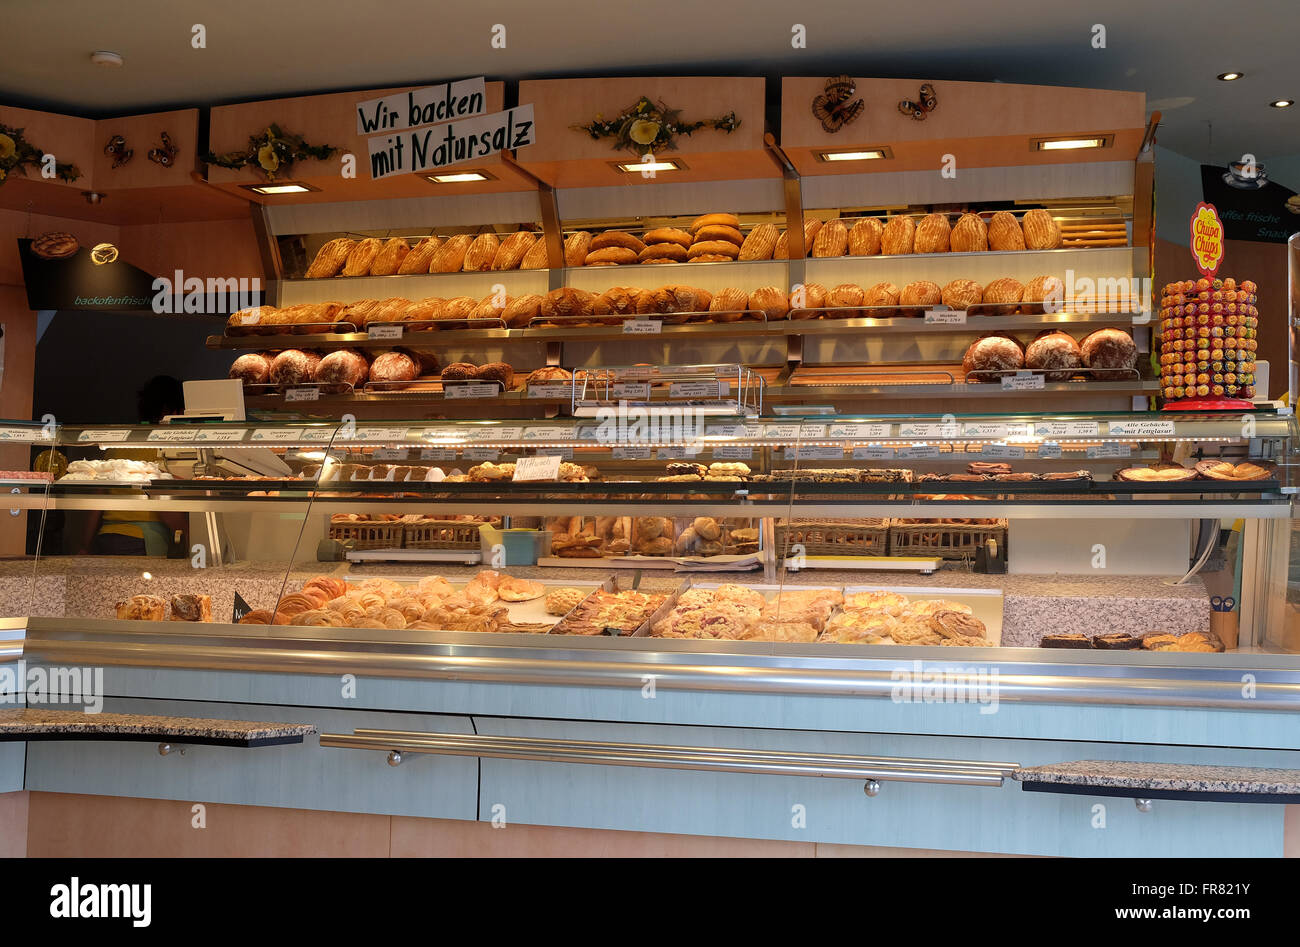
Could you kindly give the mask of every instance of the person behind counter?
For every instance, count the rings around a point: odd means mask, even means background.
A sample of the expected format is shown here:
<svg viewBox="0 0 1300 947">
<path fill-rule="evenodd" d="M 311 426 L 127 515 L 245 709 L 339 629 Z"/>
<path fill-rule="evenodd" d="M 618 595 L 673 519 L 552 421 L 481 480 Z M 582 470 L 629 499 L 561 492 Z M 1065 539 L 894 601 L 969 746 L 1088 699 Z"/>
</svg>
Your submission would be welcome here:
<svg viewBox="0 0 1300 947">
<path fill-rule="evenodd" d="M 183 513 L 141 510 L 137 511 L 96 511 L 89 518 L 79 553 L 83 555 L 107 555 L 164 557 L 176 546 L 183 550 L 187 548 L 188 515 Z M 183 387 L 180 381 L 171 376 L 157 375 L 145 384 L 137 394 L 138 417 L 143 424 L 158 424 L 163 417 L 182 413 L 184 401 Z M 102 456 L 155 461 L 158 453 L 150 449 L 128 449 L 116 448 L 104 451 Z"/>
</svg>

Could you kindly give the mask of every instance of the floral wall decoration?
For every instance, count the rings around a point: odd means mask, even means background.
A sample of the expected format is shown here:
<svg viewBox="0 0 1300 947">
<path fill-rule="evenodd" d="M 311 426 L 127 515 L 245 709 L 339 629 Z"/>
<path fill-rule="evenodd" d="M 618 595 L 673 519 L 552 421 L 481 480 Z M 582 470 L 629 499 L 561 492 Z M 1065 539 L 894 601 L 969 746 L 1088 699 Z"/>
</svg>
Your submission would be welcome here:
<svg viewBox="0 0 1300 947">
<path fill-rule="evenodd" d="M 588 133 L 592 139 L 611 138 L 615 139 L 614 150 L 626 150 L 639 155 L 644 153 L 677 150 L 673 140 L 679 135 L 688 136 L 701 128 L 712 128 L 729 134 L 742 124 L 733 111 L 722 117 L 684 123 L 679 117 L 681 110 L 668 108 L 662 101 L 657 103 L 643 95 L 638 101 L 611 120 L 607 120 L 599 113 L 591 123 L 570 126 L 573 130 Z"/>
<path fill-rule="evenodd" d="M 326 160 L 339 151 L 332 145 L 308 145 L 301 135 L 284 133 L 277 124 L 271 124 L 263 133 L 250 136 L 246 150 L 230 152 L 219 155 L 209 152 L 202 156 L 203 163 L 231 169 L 239 169 L 245 167 L 256 167 L 265 175 L 268 181 L 275 181 L 277 174 L 288 174 L 295 161 L 309 159 Z"/>
<path fill-rule="evenodd" d="M 26 166 L 41 166 L 46 152 L 25 140 L 24 129 L 11 127 L 0 123 L 0 186 L 4 183 L 13 171 L 26 176 Z M 81 172 L 74 164 L 55 162 L 55 173 L 59 179 L 70 183 L 81 177 Z"/>
</svg>

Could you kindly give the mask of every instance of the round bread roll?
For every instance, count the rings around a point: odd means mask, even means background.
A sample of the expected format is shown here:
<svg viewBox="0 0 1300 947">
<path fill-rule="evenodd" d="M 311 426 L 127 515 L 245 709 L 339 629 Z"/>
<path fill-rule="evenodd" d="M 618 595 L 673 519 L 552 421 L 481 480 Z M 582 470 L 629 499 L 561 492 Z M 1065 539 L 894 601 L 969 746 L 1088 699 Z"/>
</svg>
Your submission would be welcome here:
<svg viewBox="0 0 1300 947">
<path fill-rule="evenodd" d="M 521 328 L 527 326 L 532 320 L 540 315 L 544 297 L 538 294 L 529 294 L 512 300 L 501 313 L 501 318 L 509 328 Z"/>
<path fill-rule="evenodd" d="M 877 307 L 864 312 L 864 315 L 879 318 L 885 318 L 895 316 L 897 311 L 891 308 L 878 308 L 882 307 L 891 307 L 900 301 L 900 291 L 896 285 L 888 282 L 880 282 L 866 289 L 863 294 L 863 305 L 869 307 Z"/>
<path fill-rule="evenodd" d="M 404 352 L 387 352 L 376 357 L 370 368 L 371 381 L 390 383 L 411 381 L 419 377 L 419 365 L 413 357 Z M 385 390 L 400 390 L 407 386 L 404 384 L 385 384 Z"/>
<path fill-rule="evenodd" d="M 475 238 L 468 234 L 458 234 L 447 239 L 437 250 L 431 260 L 429 269 L 429 273 L 441 273 L 458 272 L 462 270 L 466 254 Z"/>
<path fill-rule="evenodd" d="M 247 353 L 238 357 L 231 366 L 228 377 L 232 379 L 238 379 L 246 386 L 269 384 L 273 360 L 264 353 Z"/>
<path fill-rule="evenodd" d="M 989 249 L 995 251 L 1021 251 L 1026 249 L 1022 230 L 1020 225 L 1012 213 L 1005 211 L 1000 211 L 994 214 L 988 225 L 988 241 Z"/>
<path fill-rule="evenodd" d="M 662 536 L 664 531 L 664 520 L 660 517 L 649 516 L 636 518 L 636 532 L 638 541 L 651 540 Z"/>
<path fill-rule="evenodd" d="M 1043 250 L 1060 248 L 1062 240 L 1062 233 L 1051 213 L 1044 209 L 1034 209 L 1026 212 L 1022 220 L 1022 228 L 1025 247 L 1031 250 Z"/>
<path fill-rule="evenodd" d="M 732 260 L 738 256 L 739 248 L 736 244 L 725 240 L 705 240 L 694 242 L 688 252 L 688 258 L 696 258 L 703 255 L 722 256 Z"/>
<path fill-rule="evenodd" d="M 779 230 L 774 224 L 765 223 L 755 226 L 746 237 L 741 247 L 738 259 L 744 261 L 772 259 L 779 236 Z"/>
<path fill-rule="evenodd" d="M 386 241 L 372 263 L 369 272 L 373 276 L 395 275 L 411 249 L 406 240 L 399 237 L 393 237 Z"/>
<path fill-rule="evenodd" d="M 679 245 L 684 250 L 689 248 L 693 241 L 692 234 L 676 228 L 657 228 L 645 232 L 642 239 L 645 246 L 664 243 L 671 243 Z"/>
<path fill-rule="evenodd" d="M 823 285 L 815 283 L 797 284 L 792 290 L 789 299 L 789 318 L 798 320 L 820 318 L 824 313 L 817 311 L 825 308 L 828 292 Z"/>
<path fill-rule="evenodd" d="M 1022 298 L 1024 287 L 1019 281 L 1009 277 L 993 280 L 984 288 L 982 302 L 988 304 L 1013 304 L 1011 305 L 999 305 L 994 309 L 989 314 L 1006 315 L 1014 312 Z"/>
<path fill-rule="evenodd" d="M 1082 364 L 1080 347 L 1073 337 L 1060 330 L 1044 330 L 1029 345 L 1025 354 L 1025 366 L 1030 369 L 1045 370 L 1045 380 L 1055 382 L 1068 381 Z"/>
<path fill-rule="evenodd" d="M 966 310 L 971 306 L 981 303 L 983 296 L 983 288 L 973 280 L 958 279 L 950 282 L 942 289 L 941 294 L 943 304 L 952 310 Z"/>
<path fill-rule="evenodd" d="M 501 242 L 490 268 L 494 270 L 513 270 L 521 267 L 524 258 L 537 240 L 537 235 L 529 231 L 518 231 L 509 235 Z"/>
<path fill-rule="evenodd" d="M 320 356 L 315 352 L 296 349 L 288 349 L 277 354 L 271 363 L 270 374 L 271 383 L 282 386 L 291 386 L 309 383 L 315 380 L 315 373 L 320 361 Z"/>
<path fill-rule="evenodd" d="M 738 248 L 742 247 L 745 239 L 744 235 L 736 227 L 718 224 L 702 226 L 694 235 L 693 243 L 697 243 L 716 240 L 721 240 L 733 243 Z"/>
<path fill-rule="evenodd" d="M 881 253 L 884 226 L 879 219 L 870 217 L 858 220 L 850 230 L 848 236 L 848 251 L 850 255 L 859 256 L 873 256 Z"/>
<path fill-rule="evenodd" d="M 991 335 L 979 339 L 972 343 L 965 353 L 962 366 L 967 382 L 992 382 L 1004 375 L 1024 368 L 1024 350 L 1018 341 L 1012 337 L 1004 335 Z"/>
<path fill-rule="evenodd" d="M 739 220 L 735 215 L 724 213 L 714 213 L 703 215 L 695 219 L 691 226 L 692 233 L 696 233 L 704 227 L 712 225 L 721 225 L 739 229 Z"/>
<path fill-rule="evenodd" d="M 715 519 L 710 517 L 698 517 L 694 519 L 691 527 L 701 539 L 712 541 L 718 539 L 721 535 L 721 528 Z"/>
<path fill-rule="evenodd" d="M 980 252 L 989 250 L 987 226 L 979 215 L 971 213 L 965 213 L 953 228 L 950 239 L 951 252 Z"/>
<path fill-rule="evenodd" d="M 595 296 L 587 291 L 569 287 L 554 290 L 547 294 L 541 305 L 541 315 L 548 319 L 560 318 L 564 319 L 592 315 Z"/>
<path fill-rule="evenodd" d="M 914 253 L 936 253 L 949 251 L 951 230 L 947 215 L 936 213 L 932 213 L 923 218 L 916 227 L 914 242 Z"/>
<path fill-rule="evenodd" d="M 757 289 L 750 294 L 748 301 L 748 309 L 763 312 L 768 321 L 785 319 L 789 311 L 789 301 L 785 292 L 774 285 Z"/>
<path fill-rule="evenodd" d="M 818 232 L 812 247 L 811 256 L 819 258 L 844 256 L 848 250 L 848 231 L 841 219 L 832 219 L 824 224 Z"/>
<path fill-rule="evenodd" d="M 459 381 L 470 380 L 477 377 L 477 366 L 467 362 L 453 362 L 441 370 L 440 377 L 443 381 Z"/>
<path fill-rule="evenodd" d="M 475 237 L 466 252 L 461 269 L 466 272 L 477 272 L 490 270 L 493 262 L 500 247 L 500 240 L 496 234 L 491 232 L 486 232 Z"/>
<path fill-rule="evenodd" d="M 316 380 L 325 386 L 324 390 L 329 393 L 339 393 L 358 388 L 365 383 L 369 374 L 369 366 L 364 356 L 358 351 L 346 349 L 329 352 L 319 362 L 316 372 Z"/>
<path fill-rule="evenodd" d="M 881 250 L 884 255 L 899 255 L 910 254 L 914 252 L 915 231 L 915 224 L 911 217 L 903 216 L 889 217 L 881 236 Z"/>
<path fill-rule="evenodd" d="M 1092 332 L 1081 341 L 1080 348 L 1083 365 L 1092 370 L 1087 376 L 1093 380 L 1112 381 L 1132 379 L 1137 362 L 1137 348 L 1132 337 L 1121 329 L 1113 328 L 1103 328 Z M 1098 369 L 1115 369 L 1115 371 L 1106 371 Z"/>
<path fill-rule="evenodd" d="M 641 239 L 630 233 L 616 230 L 603 232 L 593 237 L 588 248 L 590 262 L 590 253 L 610 248 L 618 248 L 627 249 L 637 253 L 645 249 L 646 245 Z"/>
<path fill-rule="evenodd" d="M 925 309 L 939 306 L 942 302 L 942 291 L 939 285 L 930 281 L 916 281 L 906 285 L 902 290 L 899 297 L 899 302 L 904 308 L 900 309 L 900 315 L 911 317 L 922 316 Z"/>
<path fill-rule="evenodd" d="M 862 288 L 856 284 L 847 283 L 837 285 L 827 293 L 825 301 L 825 308 L 837 310 L 832 313 L 826 313 L 826 317 L 841 318 L 854 318 L 862 314 L 857 308 L 863 304 L 864 294 Z"/>
<path fill-rule="evenodd" d="M 653 262 L 685 262 L 688 258 L 688 250 L 676 242 L 664 242 L 647 246 L 638 255 L 638 261 L 642 263 Z"/>
<path fill-rule="evenodd" d="M 584 231 L 578 231 L 569 235 L 564 244 L 564 266 L 569 267 L 577 267 L 585 264 L 592 237 L 591 233 Z"/>
<path fill-rule="evenodd" d="M 634 264 L 638 262 L 638 251 L 619 246 L 608 246 L 603 248 L 590 250 L 585 257 L 584 266 L 594 266 L 607 264 L 618 265 Z"/>
<path fill-rule="evenodd" d="M 440 238 L 433 234 L 420 240 L 414 248 L 405 256 L 397 270 L 397 275 L 418 274 L 427 274 L 432 261 L 442 242 Z"/>
<path fill-rule="evenodd" d="M 1040 276 L 1032 279 L 1025 285 L 1022 295 L 1022 309 L 1032 312 L 1041 309 L 1047 313 L 1060 312 L 1064 307 L 1065 284 L 1060 278 L 1053 276 Z"/>
<path fill-rule="evenodd" d="M 744 290 L 736 288 L 724 288 L 714 295 L 709 307 L 712 321 L 717 322 L 735 322 L 743 318 L 743 311 L 748 308 L 748 295 Z"/>
<path fill-rule="evenodd" d="M 383 241 L 376 238 L 365 238 L 357 243 L 348 256 L 342 270 L 342 275 L 346 277 L 363 276 L 369 273 L 370 268 L 383 246 Z"/>
</svg>

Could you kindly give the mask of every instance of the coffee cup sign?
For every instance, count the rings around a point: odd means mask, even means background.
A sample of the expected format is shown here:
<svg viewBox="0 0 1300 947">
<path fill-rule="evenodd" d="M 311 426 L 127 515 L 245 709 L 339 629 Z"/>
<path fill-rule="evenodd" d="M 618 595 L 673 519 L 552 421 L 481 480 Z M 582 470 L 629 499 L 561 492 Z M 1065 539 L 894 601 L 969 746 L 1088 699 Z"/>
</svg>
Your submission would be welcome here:
<svg viewBox="0 0 1300 947">
<path fill-rule="evenodd" d="M 1190 222 L 1191 251 L 1200 272 L 1206 278 L 1213 279 L 1224 259 L 1224 227 L 1214 205 L 1199 201 Z"/>
</svg>

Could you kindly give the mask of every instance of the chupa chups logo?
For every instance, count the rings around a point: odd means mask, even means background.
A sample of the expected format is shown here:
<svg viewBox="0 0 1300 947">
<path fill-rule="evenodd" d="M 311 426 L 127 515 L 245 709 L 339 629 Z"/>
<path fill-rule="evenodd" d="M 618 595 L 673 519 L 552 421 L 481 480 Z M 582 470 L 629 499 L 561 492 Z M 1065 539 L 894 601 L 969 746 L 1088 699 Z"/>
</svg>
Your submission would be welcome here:
<svg viewBox="0 0 1300 947">
<path fill-rule="evenodd" d="M 1191 236 L 1191 251 L 1201 275 L 1213 279 L 1224 258 L 1224 228 L 1215 206 L 1204 202 L 1198 202 L 1190 224 Z"/>
</svg>

